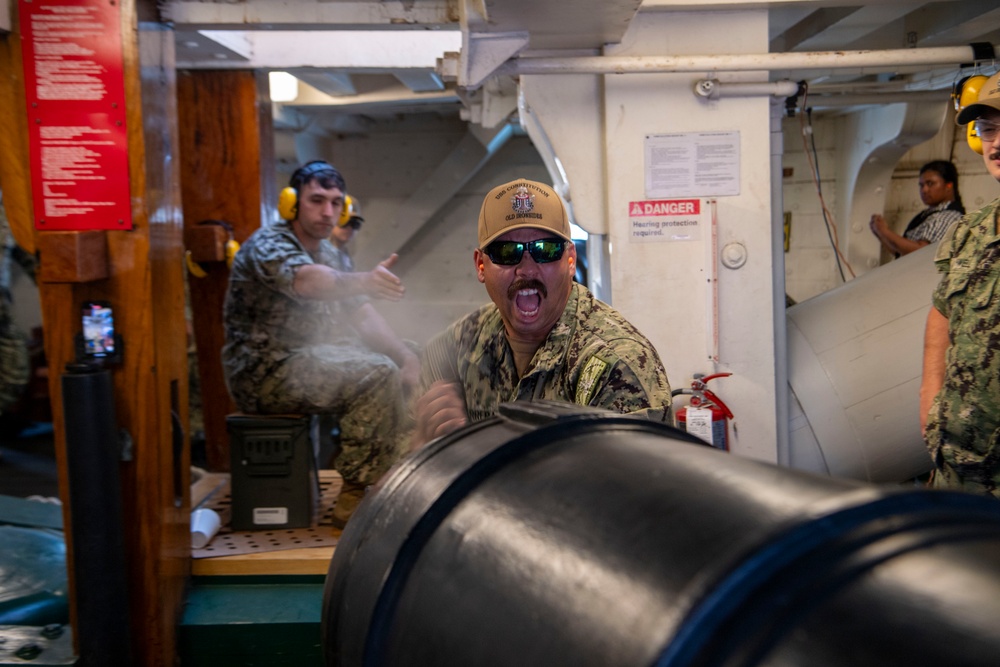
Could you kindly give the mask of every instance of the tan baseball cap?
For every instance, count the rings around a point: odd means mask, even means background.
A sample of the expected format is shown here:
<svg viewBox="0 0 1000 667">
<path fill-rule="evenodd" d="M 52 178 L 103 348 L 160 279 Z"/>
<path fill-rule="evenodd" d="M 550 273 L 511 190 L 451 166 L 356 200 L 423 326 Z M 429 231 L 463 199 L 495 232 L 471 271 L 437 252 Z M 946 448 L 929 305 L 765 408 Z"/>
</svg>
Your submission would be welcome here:
<svg viewBox="0 0 1000 667">
<path fill-rule="evenodd" d="M 966 106 L 958 115 L 956 119 L 956 123 L 962 125 L 966 124 L 980 117 L 985 110 L 991 109 L 1000 111 L 1000 71 L 989 78 L 985 83 L 980 90 L 977 102 Z"/>
<path fill-rule="evenodd" d="M 492 189 L 484 200 L 479 217 L 478 230 L 479 248 L 483 248 L 503 233 L 516 229 L 527 228 L 547 229 L 565 240 L 572 240 L 568 215 L 561 199 L 552 187 L 546 184 L 524 179 L 518 179 Z"/>
</svg>

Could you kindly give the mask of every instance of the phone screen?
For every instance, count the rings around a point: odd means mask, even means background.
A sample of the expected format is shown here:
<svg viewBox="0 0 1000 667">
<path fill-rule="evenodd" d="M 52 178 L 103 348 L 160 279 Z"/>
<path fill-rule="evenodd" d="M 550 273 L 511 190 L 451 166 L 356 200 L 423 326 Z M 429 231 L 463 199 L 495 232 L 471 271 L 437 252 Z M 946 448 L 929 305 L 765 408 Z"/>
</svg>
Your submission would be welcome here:
<svg viewBox="0 0 1000 667">
<path fill-rule="evenodd" d="M 82 315 L 82 321 L 85 355 L 93 357 L 105 357 L 115 354 L 114 326 L 112 310 L 108 304 L 97 302 L 84 303 Z"/>
</svg>

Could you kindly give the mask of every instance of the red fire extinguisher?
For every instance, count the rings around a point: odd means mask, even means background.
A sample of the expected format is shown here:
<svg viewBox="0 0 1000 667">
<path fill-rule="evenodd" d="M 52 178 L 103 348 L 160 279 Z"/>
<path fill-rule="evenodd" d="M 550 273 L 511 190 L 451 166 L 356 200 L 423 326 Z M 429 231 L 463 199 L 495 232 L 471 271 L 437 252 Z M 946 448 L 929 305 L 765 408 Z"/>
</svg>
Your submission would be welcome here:
<svg viewBox="0 0 1000 667">
<path fill-rule="evenodd" d="M 690 404 L 679 409 L 675 415 L 678 427 L 704 440 L 715 447 L 727 451 L 729 450 L 728 437 L 728 420 L 734 419 L 733 413 L 718 396 L 706 388 L 706 384 L 713 379 L 729 376 L 733 373 L 719 373 L 710 375 L 695 374 L 690 389 L 679 389 L 672 392 L 673 395 L 682 394 L 691 394 Z"/>
</svg>

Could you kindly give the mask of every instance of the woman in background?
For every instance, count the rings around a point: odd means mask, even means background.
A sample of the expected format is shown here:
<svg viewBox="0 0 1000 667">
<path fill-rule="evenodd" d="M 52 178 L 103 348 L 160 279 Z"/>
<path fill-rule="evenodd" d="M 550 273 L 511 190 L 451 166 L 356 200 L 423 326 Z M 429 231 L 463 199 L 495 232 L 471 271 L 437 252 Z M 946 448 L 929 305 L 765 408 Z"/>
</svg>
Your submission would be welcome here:
<svg viewBox="0 0 1000 667">
<path fill-rule="evenodd" d="M 901 236 L 891 229 L 881 214 L 874 214 L 871 219 L 870 227 L 886 249 L 897 257 L 907 254 L 936 241 L 940 240 L 950 226 L 964 215 L 965 211 L 958 189 L 958 176 L 956 167 L 951 161 L 937 160 L 926 164 L 920 169 L 919 180 L 920 198 L 927 207 L 911 220 Z"/>
</svg>

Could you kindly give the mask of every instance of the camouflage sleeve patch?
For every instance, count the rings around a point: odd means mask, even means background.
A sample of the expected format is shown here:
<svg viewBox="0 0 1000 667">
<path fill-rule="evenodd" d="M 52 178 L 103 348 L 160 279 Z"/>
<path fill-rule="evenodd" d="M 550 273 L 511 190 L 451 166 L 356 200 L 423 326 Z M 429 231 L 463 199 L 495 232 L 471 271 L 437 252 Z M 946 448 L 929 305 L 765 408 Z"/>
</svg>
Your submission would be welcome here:
<svg viewBox="0 0 1000 667">
<path fill-rule="evenodd" d="M 598 382 L 609 367 L 609 363 L 595 356 L 589 359 L 580 374 L 577 382 L 574 400 L 574 403 L 584 406 L 589 405 L 594 396 L 599 385 Z"/>
</svg>

